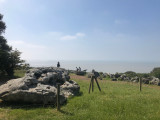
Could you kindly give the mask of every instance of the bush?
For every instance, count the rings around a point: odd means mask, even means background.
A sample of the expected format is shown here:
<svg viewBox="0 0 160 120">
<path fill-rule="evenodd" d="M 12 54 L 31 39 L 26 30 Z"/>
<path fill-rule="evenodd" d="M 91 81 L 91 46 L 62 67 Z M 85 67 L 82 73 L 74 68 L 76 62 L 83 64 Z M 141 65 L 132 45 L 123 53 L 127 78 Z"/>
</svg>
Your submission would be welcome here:
<svg viewBox="0 0 160 120">
<path fill-rule="evenodd" d="M 154 68 L 150 73 L 151 75 L 160 79 L 160 67 L 156 67 L 158 68 Z"/>
<path fill-rule="evenodd" d="M 137 73 L 137 76 L 142 78 L 146 78 L 150 77 L 150 74 L 148 73 Z"/>
<path fill-rule="evenodd" d="M 128 71 L 124 73 L 126 74 L 126 76 L 130 77 L 134 77 L 138 75 L 134 72 L 132 71 Z"/>
</svg>

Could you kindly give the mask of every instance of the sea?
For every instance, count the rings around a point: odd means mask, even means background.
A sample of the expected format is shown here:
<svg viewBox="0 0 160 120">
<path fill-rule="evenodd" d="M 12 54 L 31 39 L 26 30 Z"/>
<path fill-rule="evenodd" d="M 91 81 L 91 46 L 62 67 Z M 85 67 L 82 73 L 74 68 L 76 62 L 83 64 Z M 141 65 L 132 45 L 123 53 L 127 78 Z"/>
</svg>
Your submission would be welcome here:
<svg viewBox="0 0 160 120">
<path fill-rule="evenodd" d="M 62 68 L 64 68 L 68 70 L 76 70 L 76 67 L 81 67 L 81 70 L 87 70 L 87 72 L 89 72 L 93 70 L 93 69 L 99 72 L 112 73 L 117 73 L 115 72 L 122 73 L 123 73 L 127 71 L 133 71 L 139 73 L 148 73 L 152 71 L 154 67 L 160 67 L 160 62 L 143 62 L 135 61 L 137 62 L 125 61 L 103 61 L 81 60 L 59 60 L 61 69 Z M 58 61 L 56 60 L 50 60 L 46 61 L 40 60 L 29 60 L 31 61 L 27 61 L 30 65 L 32 67 L 56 67 Z"/>
</svg>

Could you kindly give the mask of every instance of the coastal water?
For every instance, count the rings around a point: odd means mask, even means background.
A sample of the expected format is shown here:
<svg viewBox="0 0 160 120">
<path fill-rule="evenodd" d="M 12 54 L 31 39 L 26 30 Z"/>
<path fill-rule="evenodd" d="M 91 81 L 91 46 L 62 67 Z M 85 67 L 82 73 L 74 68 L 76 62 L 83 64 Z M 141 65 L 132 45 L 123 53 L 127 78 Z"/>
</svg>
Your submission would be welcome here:
<svg viewBox="0 0 160 120">
<path fill-rule="evenodd" d="M 76 70 L 76 67 L 81 67 L 82 71 L 83 70 L 87 69 L 88 72 L 94 69 L 97 71 L 101 72 L 114 73 L 119 72 L 134 71 L 140 73 L 148 73 L 155 67 L 160 67 L 160 62 L 134 62 L 116 61 L 69 61 L 61 60 L 63 61 L 59 61 L 61 65 L 62 68 L 73 70 Z M 48 67 L 52 66 L 54 67 L 56 66 L 58 61 L 53 60 L 49 61 L 43 61 L 35 60 L 33 61 L 27 61 L 29 62 L 31 66 L 36 67 Z"/>
</svg>

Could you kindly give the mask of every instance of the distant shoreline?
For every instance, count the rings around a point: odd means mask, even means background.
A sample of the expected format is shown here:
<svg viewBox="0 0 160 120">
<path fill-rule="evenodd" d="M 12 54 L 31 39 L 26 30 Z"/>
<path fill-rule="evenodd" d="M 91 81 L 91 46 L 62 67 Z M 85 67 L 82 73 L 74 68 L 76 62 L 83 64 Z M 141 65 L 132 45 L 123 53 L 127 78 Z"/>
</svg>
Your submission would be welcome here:
<svg viewBox="0 0 160 120">
<path fill-rule="evenodd" d="M 122 73 L 123 73 L 127 71 L 133 71 L 137 73 L 148 73 L 154 69 L 152 68 L 158 67 L 160 66 L 160 62 L 135 62 L 111 61 L 74 61 L 62 60 L 61 62 L 60 60 L 61 67 L 67 69 L 72 70 L 76 70 L 76 67 L 81 67 L 82 71 L 83 70 L 87 69 L 87 72 L 93 71 L 91 70 L 94 69 L 99 72 L 112 73 L 117 73 L 115 72 Z M 36 67 L 48 67 L 53 66 L 51 67 L 56 67 L 57 63 L 57 61 L 55 60 L 52 60 L 48 61 L 27 61 L 29 62 L 31 66 Z"/>
</svg>

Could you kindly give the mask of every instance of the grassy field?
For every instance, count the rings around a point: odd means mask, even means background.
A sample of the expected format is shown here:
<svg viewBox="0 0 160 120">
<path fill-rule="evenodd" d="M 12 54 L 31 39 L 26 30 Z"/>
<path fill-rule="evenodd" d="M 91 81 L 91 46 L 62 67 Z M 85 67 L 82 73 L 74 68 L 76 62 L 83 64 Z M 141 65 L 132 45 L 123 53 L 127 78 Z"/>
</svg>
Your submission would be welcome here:
<svg viewBox="0 0 160 120">
<path fill-rule="evenodd" d="M 88 94 L 89 83 L 90 81 L 88 78 L 84 77 L 77 76 L 72 74 L 71 78 L 78 82 L 81 88 L 80 92 L 82 93 L 78 96 L 72 97 L 68 99 L 68 101 L 66 105 L 61 106 L 61 110 L 60 112 L 56 111 L 56 109 L 51 106 L 47 107 L 39 106 L 41 107 L 28 107 L 16 108 L 15 109 L 13 105 L 5 105 L 5 106 L 1 104 L 0 111 L 0 119 L 5 120 L 54 120 L 52 119 L 59 120 L 159 120 L 160 118 L 160 87 L 151 85 L 147 86 L 147 85 L 143 86 L 142 92 L 139 91 L 139 86 L 140 85 L 131 83 L 123 82 L 118 82 L 120 81 L 113 82 L 107 79 L 108 80 L 99 80 L 99 82 L 100 86 L 102 90 L 100 93 L 95 83 L 95 89 L 93 93 Z"/>
</svg>

